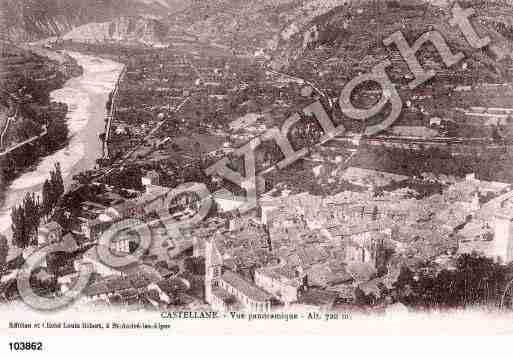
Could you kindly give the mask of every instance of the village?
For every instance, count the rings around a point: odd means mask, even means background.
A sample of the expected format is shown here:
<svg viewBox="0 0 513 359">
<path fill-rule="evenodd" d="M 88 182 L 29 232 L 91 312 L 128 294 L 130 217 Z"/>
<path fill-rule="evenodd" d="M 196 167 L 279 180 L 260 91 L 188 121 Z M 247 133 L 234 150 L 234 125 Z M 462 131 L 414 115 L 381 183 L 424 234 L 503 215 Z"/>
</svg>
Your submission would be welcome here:
<svg viewBox="0 0 513 359">
<path fill-rule="evenodd" d="M 489 258 L 500 267 L 513 261 L 513 233 L 511 212 L 513 193 L 510 184 L 478 180 L 474 174 L 445 186 L 441 193 L 421 199 L 412 189 L 376 190 L 399 178 L 385 173 L 365 173 L 362 169 L 350 168 L 346 171 L 349 181 L 358 182 L 365 178 L 367 191 L 344 191 L 330 196 L 270 191 L 259 199 L 258 207 L 249 213 L 241 214 L 233 211 L 241 204 L 239 199 L 213 195 L 215 208 L 204 221 L 181 231 L 183 236 L 176 238 L 166 230 L 166 219 L 154 217 L 163 205 L 178 221 L 193 217 L 198 208 L 198 198 L 191 195 L 177 195 L 171 202 L 160 199 L 173 191 L 160 186 L 158 173 L 149 172 L 141 179 L 146 193 L 121 204 L 108 207 L 100 203 L 84 202 L 81 208 L 80 224 L 67 231 L 58 223 L 50 222 L 40 226 L 36 245 L 23 250 L 23 259 L 50 243 L 62 243 L 67 251 L 49 256 L 34 277 L 34 285 L 46 295 L 61 295 L 72 289 L 82 265 L 92 265 L 94 274 L 80 301 L 96 307 L 119 306 L 133 310 L 149 309 L 156 310 L 175 308 L 194 310 L 246 310 L 252 312 L 264 312 L 281 308 L 296 310 L 358 310 L 395 305 L 402 299 L 397 285 L 405 271 L 437 277 L 441 273 L 456 273 L 461 270 L 458 263 L 461 257 Z M 99 257 L 100 238 L 112 224 L 127 218 L 141 218 L 149 223 L 151 245 L 137 261 L 126 267 L 114 268 Z M 143 240 L 135 229 L 128 227 L 112 238 L 109 250 L 120 257 L 134 253 Z M 16 268 L 2 276 L 2 291 L 4 300 L 16 300 Z"/>
<path fill-rule="evenodd" d="M 105 132 L 97 135 L 105 150 L 95 167 L 76 176 L 73 187 L 61 196 L 37 228 L 30 243 L 4 266 L 0 280 L 0 299 L 6 302 L 19 301 L 16 276 L 24 261 L 40 249 L 50 244 L 61 243 L 67 251 L 50 255 L 34 273 L 32 283 L 38 295 L 57 298 L 73 291 L 83 265 L 94 268 L 89 284 L 77 301 L 94 308 L 120 307 L 129 310 L 166 310 L 268 312 L 273 310 L 382 312 L 389 309 L 402 310 L 457 308 L 473 305 L 511 307 L 513 297 L 508 283 L 513 279 L 513 189 L 511 185 L 511 131 L 513 124 L 511 59 L 501 59 L 502 81 L 478 54 L 447 70 L 437 60 L 436 49 L 429 47 L 420 54 L 425 66 L 439 73 L 433 82 L 413 91 L 407 86 L 406 64 L 396 49 L 369 46 L 369 53 L 360 57 L 361 49 L 347 45 L 343 54 L 334 52 L 328 45 L 341 39 L 319 39 L 317 24 L 299 38 L 301 54 L 290 66 L 296 75 L 290 75 L 262 49 L 251 48 L 252 53 L 231 54 L 219 46 L 184 40 L 170 48 L 125 47 L 107 43 L 80 43 L 58 40 L 52 46 L 57 51 L 69 50 L 100 55 L 126 65 L 107 105 Z M 287 167 L 266 172 L 259 184 L 257 206 L 248 212 L 239 211 L 245 190 L 217 175 L 208 176 L 204 170 L 226 157 L 232 170 L 243 173 L 244 160 L 234 155 L 237 149 L 297 114 L 302 118 L 290 130 L 289 141 L 295 149 L 308 148 L 307 155 Z M 362 136 L 366 124 L 343 116 L 336 96 L 351 76 L 366 72 L 385 57 L 392 61 L 392 76 L 405 103 L 396 125 L 375 136 Z M 318 145 L 322 125 L 301 109 L 319 102 L 337 125 L 343 124 L 347 132 Z M 139 220 L 148 230 L 125 227 L 113 236 L 106 249 L 119 258 L 140 254 L 131 265 L 115 267 L 101 259 L 102 239 L 125 220 Z M 285 158 L 273 141 L 263 141 L 255 151 L 255 165 L 258 174 Z M 350 44 L 370 18 L 364 11 L 343 8 L 340 16 Z M 211 194 L 212 206 L 200 221 L 189 222 L 199 214 L 203 202 L 196 192 L 182 189 L 191 182 L 203 184 Z M 364 108 L 379 100 L 379 89 L 364 85 L 354 96 L 354 103 Z M 401 23 L 403 30 L 417 31 L 417 10 L 411 10 L 413 20 Z M 397 26 L 391 14 L 387 26 Z M 175 233 L 176 224 L 188 222 Z M 495 59 L 500 49 L 491 49 Z M 150 243 L 141 253 L 141 244 Z"/>
</svg>

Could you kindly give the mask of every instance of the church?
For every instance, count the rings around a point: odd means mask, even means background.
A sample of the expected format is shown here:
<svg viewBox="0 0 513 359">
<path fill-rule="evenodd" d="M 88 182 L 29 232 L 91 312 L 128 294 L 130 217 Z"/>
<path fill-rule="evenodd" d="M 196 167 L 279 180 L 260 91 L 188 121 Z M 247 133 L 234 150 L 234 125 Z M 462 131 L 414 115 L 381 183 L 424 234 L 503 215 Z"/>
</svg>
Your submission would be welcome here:
<svg viewBox="0 0 513 359">
<path fill-rule="evenodd" d="M 222 311 L 239 310 L 245 310 L 249 312 L 267 312 L 271 310 L 271 303 L 272 295 L 252 283 L 237 273 L 223 266 L 223 259 L 221 254 L 215 243 L 215 239 L 211 239 L 206 242 L 205 255 L 206 272 L 205 279 L 205 301 L 211 305 L 214 310 Z"/>
</svg>

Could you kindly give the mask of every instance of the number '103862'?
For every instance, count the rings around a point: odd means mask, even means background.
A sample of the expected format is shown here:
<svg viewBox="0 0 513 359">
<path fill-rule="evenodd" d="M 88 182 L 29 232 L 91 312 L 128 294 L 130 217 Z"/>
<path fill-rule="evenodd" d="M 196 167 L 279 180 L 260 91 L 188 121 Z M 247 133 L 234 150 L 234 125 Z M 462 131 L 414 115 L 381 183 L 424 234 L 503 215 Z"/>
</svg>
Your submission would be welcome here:
<svg viewBox="0 0 513 359">
<path fill-rule="evenodd" d="M 42 351 L 43 349 L 43 343 L 39 342 L 9 342 L 9 347 L 11 351 Z"/>
</svg>

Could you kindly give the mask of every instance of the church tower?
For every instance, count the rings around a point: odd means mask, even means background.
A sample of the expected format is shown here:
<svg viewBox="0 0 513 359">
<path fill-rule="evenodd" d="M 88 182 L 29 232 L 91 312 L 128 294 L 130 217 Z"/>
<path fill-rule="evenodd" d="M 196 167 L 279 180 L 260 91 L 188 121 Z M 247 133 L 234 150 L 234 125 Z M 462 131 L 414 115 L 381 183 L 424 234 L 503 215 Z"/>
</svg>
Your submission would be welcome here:
<svg viewBox="0 0 513 359">
<path fill-rule="evenodd" d="M 212 303 L 212 288 L 218 287 L 219 279 L 222 274 L 222 264 L 223 262 L 220 254 L 215 244 L 215 240 L 220 233 L 216 233 L 211 239 L 206 240 L 205 249 L 205 265 L 206 269 L 205 276 L 205 301 L 210 304 Z"/>
</svg>

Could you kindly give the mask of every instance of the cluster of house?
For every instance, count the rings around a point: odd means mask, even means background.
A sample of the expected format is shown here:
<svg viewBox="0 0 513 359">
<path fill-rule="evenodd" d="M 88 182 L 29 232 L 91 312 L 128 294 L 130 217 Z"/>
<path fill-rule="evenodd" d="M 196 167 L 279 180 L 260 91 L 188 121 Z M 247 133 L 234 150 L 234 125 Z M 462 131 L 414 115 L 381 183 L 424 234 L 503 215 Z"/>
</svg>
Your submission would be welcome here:
<svg viewBox="0 0 513 359">
<path fill-rule="evenodd" d="M 447 186 L 443 193 L 424 200 L 387 198 L 387 194 L 378 198 L 369 197 L 367 193 L 357 194 L 348 191 L 325 199 L 305 193 L 261 201 L 258 211 L 244 217 L 232 218 L 228 227 L 209 236 L 205 236 L 195 242 L 195 255 L 204 257 L 206 265 L 205 286 L 205 300 L 214 308 L 220 310 L 243 309 L 253 311 L 266 311 L 275 306 L 282 305 L 293 308 L 326 308 L 354 302 L 358 292 L 378 298 L 392 287 L 399 274 L 400 261 L 392 259 L 391 254 L 397 254 L 399 259 L 422 254 L 450 271 L 455 255 L 476 252 L 506 263 L 513 260 L 513 193 L 507 184 L 482 181 L 471 176 Z M 480 225 L 481 232 L 473 238 L 469 229 L 476 223 Z"/>
<path fill-rule="evenodd" d="M 464 226 L 458 232 L 459 253 L 480 253 L 501 263 L 510 263 L 513 259 L 513 193 L 511 186 L 494 182 L 485 182 L 477 180 L 474 176 L 469 176 L 466 182 L 473 183 L 486 184 L 486 188 L 500 194 L 484 202 L 483 188 L 477 189 L 477 196 L 481 201 L 474 201 L 475 206 L 471 217 L 466 221 Z"/>
<path fill-rule="evenodd" d="M 148 285 L 164 285 L 162 281 L 181 269 L 183 252 L 192 251 L 192 231 L 186 232 L 183 241 L 177 242 L 169 234 L 164 223 L 160 221 L 147 222 L 153 212 L 169 211 L 169 217 L 162 220 L 176 221 L 183 217 L 189 218 L 194 212 L 196 203 L 193 198 L 185 196 L 176 196 L 170 188 L 159 186 L 159 175 L 154 172 L 150 172 L 142 179 L 146 189 L 143 194 L 128 200 L 107 191 L 114 200 L 110 206 L 106 206 L 101 203 L 86 202 L 82 203 L 81 214 L 76 225 L 69 232 L 65 232 L 62 226 L 53 221 L 40 226 L 38 230 L 37 244 L 24 249 L 20 256 L 20 264 L 41 248 L 54 244 L 59 244 L 60 251 L 47 256 L 40 266 L 43 271 L 58 282 L 60 290 L 67 291 L 78 275 L 81 266 L 91 264 L 96 277 L 109 279 L 95 282 L 88 291 L 87 297 L 108 299 L 112 296 L 123 298 L 122 303 L 132 303 L 131 298 L 135 297 L 135 291 L 141 291 L 142 276 L 131 288 L 128 284 L 132 278 L 124 278 L 127 272 L 140 271 L 152 273 L 153 279 L 144 285 L 145 291 Z M 144 220 L 149 224 L 149 231 L 144 232 L 151 237 L 151 244 L 144 255 L 134 263 L 132 268 L 111 266 L 103 260 L 99 254 L 100 240 L 101 236 L 119 221 L 134 218 Z M 129 227 L 125 229 L 109 240 L 108 249 L 111 254 L 122 257 L 133 253 L 139 246 L 143 239 Z M 2 293 L 8 292 L 12 294 L 9 299 L 16 299 L 16 273 L 21 264 L 14 266 L 10 274 L 2 276 L 1 281 Z M 171 271 L 167 268 L 178 268 Z"/>
<path fill-rule="evenodd" d="M 376 277 L 375 265 L 378 253 L 376 248 L 349 247 L 355 250 L 344 251 L 344 245 L 324 247 L 328 240 L 323 238 L 326 242 L 320 242 L 303 246 L 299 245 L 290 250 L 291 256 L 284 258 L 278 257 L 279 252 L 269 251 L 272 255 L 271 261 L 254 263 L 249 273 L 240 270 L 236 263 L 240 260 L 236 251 L 226 250 L 223 244 L 224 238 L 229 234 L 218 233 L 206 242 L 205 255 L 206 274 L 205 279 L 205 300 L 216 310 L 246 310 L 256 312 L 269 311 L 272 307 L 281 306 L 298 309 L 305 306 L 323 309 L 331 308 L 336 304 L 346 304 L 354 302 L 354 291 L 358 287 L 372 291 L 368 283 Z M 331 298 L 331 303 L 326 303 L 326 298 Z"/>
<path fill-rule="evenodd" d="M 135 199 L 127 199 L 115 194 L 110 191 L 106 191 L 109 197 L 105 200 L 111 203 L 107 206 L 101 203 L 86 202 L 82 203 L 82 214 L 77 218 L 80 223 L 78 231 L 89 239 L 94 241 L 98 239 L 105 230 L 105 226 L 121 220 L 129 218 L 142 220 L 147 218 L 153 213 L 161 213 L 165 210 L 169 210 L 169 217 L 176 220 L 192 215 L 195 208 L 195 199 L 187 196 L 176 196 L 174 190 L 160 185 L 160 175 L 154 171 L 149 171 L 142 179 L 145 190 L 143 194 L 136 193 Z"/>
<path fill-rule="evenodd" d="M 346 238 L 342 238 L 345 234 L 309 228 L 304 215 L 297 217 L 292 208 L 308 208 L 316 199 L 306 193 L 286 198 L 279 198 L 261 205 L 257 215 L 232 218 L 224 231 L 219 230 L 209 237 L 203 237 L 195 242 L 195 254 L 205 258 L 206 273 L 205 278 L 205 300 L 214 308 L 220 310 L 244 309 L 251 311 L 267 311 L 277 305 L 293 306 L 306 304 L 325 308 L 325 298 L 333 298 L 330 305 L 334 305 L 336 301 L 351 302 L 355 283 L 359 284 L 373 279 L 379 249 L 385 239 L 390 237 L 390 231 L 377 224 L 372 228 L 357 230 L 348 234 Z M 345 263 L 353 264 L 346 267 Z"/>
<path fill-rule="evenodd" d="M 81 294 L 81 303 L 88 306 L 100 307 L 115 306 L 131 310 L 149 309 L 154 310 L 165 309 L 169 306 L 179 305 L 183 307 L 201 307 L 203 300 L 203 291 L 193 287 L 195 278 L 192 274 L 184 277 L 177 275 L 182 269 L 178 266 L 172 267 L 173 261 L 166 257 L 167 262 L 155 255 L 147 254 L 137 261 L 122 267 L 112 267 L 102 261 L 99 254 L 98 244 L 89 242 L 82 244 L 77 241 L 77 237 L 70 233 L 63 236 L 62 227 L 56 223 L 52 222 L 40 227 L 39 246 L 50 244 L 59 243 L 62 250 L 67 251 L 50 255 L 41 263 L 36 277 L 46 281 L 41 288 L 33 288 L 38 292 L 45 292 L 43 287 L 51 285 L 58 291 L 64 294 L 74 290 L 82 266 L 86 264 L 92 265 L 93 269 L 90 283 Z M 0 285 L 0 300 L 12 301 L 19 298 L 16 283 L 16 270 L 8 276 L 3 276 Z M 110 249 L 118 255 L 126 254 L 127 248 L 121 247 L 116 241 Z M 31 255 L 39 247 L 32 247 L 24 251 L 24 259 Z M 43 273 L 48 278 L 42 277 Z"/>
<path fill-rule="evenodd" d="M 277 197 L 263 195 L 256 209 L 242 216 L 232 209 L 183 232 L 185 243 L 174 243 L 162 224 L 151 226 L 152 245 L 145 257 L 127 268 L 111 268 L 98 257 L 98 236 L 117 220 L 128 218 L 143 218 L 151 211 L 173 208 L 179 213 L 189 211 L 193 201 L 185 196 L 177 202 L 168 200 L 173 191 L 158 185 L 158 174 L 150 173 L 143 179 L 147 191 L 143 195 L 108 208 L 95 204 L 84 204 L 96 218 L 87 221 L 87 230 L 64 234 L 61 226 L 53 222 L 40 227 L 37 246 L 25 250 L 24 257 L 31 255 L 39 246 L 61 242 L 69 252 L 47 260 L 41 265 L 56 276 L 61 292 L 69 291 L 82 264 L 92 264 L 96 278 L 85 293 L 87 301 L 109 305 L 117 304 L 132 308 L 160 308 L 167 305 L 200 305 L 204 301 L 217 310 L 242 310 L 266 312 L 279 305 L 295 309 L 308 308 L 326 309 L 355 302 L 358 293 L 379 297 L 393 287 L 400 262 L 391 260 L 391 253 L 406 257 L 415 255 L 414 250 L 450 268 L 451 256 L 461 253 L 479 252 L 503 262 L 513 261 L 513 192 L 508 184 L 482 181 L 470 175 L 465 180 L 448 183 L 443 192 L 421 200 L 410 198 L 409 192 L 385 193 L 377 197 L 370 192 L 345 191 L 329 197 L 316 196 L 306 193 Z M 140 241 L 127 231 L 110 243 L 110 251 L 120 255 L 130 254 Z M 204 273 L 184 278 L 176 274 L 184 272 L 183 258 L 204 258 Z M 237 199 L 219 197 L 219 211 L 241 204 Z M 165 269 L 176 265 L 176 270 Z"/>
<path fill-rule="evenodd" d="M 185 279 L 172 276 L 170 272 L 166 277 L 152 272 L 150 267 L 138 268 L 128 273 L 103 277 L 95 281 L 84 290 L 83 303 L 90 306 L 98 306 L 102 307 L 111 306 L 116 306 L 125 308 L 129 310 L 157 310 L 165 308 L 171 305 L 201 305 L 201 301 L 187 293 L 190 289 L 190 283 Z M 62 288 L 62 292 L 66 292 L 67 288 Z"/>
</svg>

